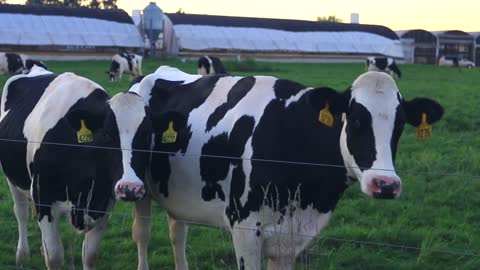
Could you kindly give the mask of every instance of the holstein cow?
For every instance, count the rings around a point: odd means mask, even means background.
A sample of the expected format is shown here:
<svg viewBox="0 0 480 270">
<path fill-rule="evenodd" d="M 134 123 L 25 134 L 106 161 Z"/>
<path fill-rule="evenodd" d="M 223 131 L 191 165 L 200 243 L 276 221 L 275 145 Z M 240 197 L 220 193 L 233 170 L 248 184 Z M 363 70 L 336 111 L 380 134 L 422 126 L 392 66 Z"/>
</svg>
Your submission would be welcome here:
<svg viewBox="0 0 480 270">
<path fill-rule="evenodd" d="M 401 72 L 396 64 L 394 59 L 385 57 L 368 57 L 366 61 L 367 69 L 369 71 L 382 71 L 387 73 L 391 75 L 391 77 L 394 73 L 398 78 L 401 78 Z"/>
<path fill-rule="evenodd" d="M 65 213 L 77 231 L 85 234 L 82 251 L 83 259 L 83 269 L 94 269 L 100 241 L 116 194 L 117 199 L 130 200 L 142 199 L 146 193 L 143 183 L 149 153 L 130 149 L 148 150 L 152 139 L 151 121 L 145 109 L 145 103 L 141 97 L 133 93 L 122 93 L 115 96 L 107 102 L 108 96 L 101 86 L 87 79 L 71 73 L 55 74 L 35 66 L 28 75 L 17 75 L 7 81 L 3 90 L 0 115 L 0 163 L 7 178 L 14 202 L 14 211 L 18 222 L 19 238 L 16 256 L 17 265 L 21 265 L 23 261 L 29 257 L 29 248 L 27 236 L 28 208 L 28 201 L 33 200 L 35 206 L 38 223 L 42 234 L 42 250 L 48 269 L 61 269 L 63 262 L 64 252 L 59 229 L 59 219 Z"/>
<path fill-rule="evenodd" d="M 107 73 L 112 81 L 121 79 L 124 72 L 131 75 L 132 78 L 143 74 L 141 68 L 143 57 L 139 55 L 126 53 L 120 53 L 113 56 L 111 65 L 110 69 Z"/>
<path fill-rule="evenodd" d="M 132 89 L 147 101 L 152 114 L 177 112 L 188 117 L 184 120 L 175 118 L 157 125 L 160 131 L 155 134 L 151 168 L 147 181 L 149 198 L 136 204 L 135 237 L 139 251 L 139 269 L 147 269 L 146 258 L 151 220 L 142 217 L 149 216 L 151 199 L 157 200 L 169 213 L 170 235 L 174 250 L 176 269 L 187 269 L 185 246 L 188 222 L 225 228 L 231 232 L 239 269 L 261 269 L 261 254 L 269 258 L 269 269 L 294 269 L 295 258 L 326 226 L 340 197 L 351 182 L 359 181 L 363 193 L 375 198 L 392 199 L 399 197 L 402 190 L 401 179 L 395 172 L 394 161 L 398 142 L 405 123 L 424 127 L 439 120 L 443 113 L 442 106 L 430 99 L 418 98 L 408 101 L 403 99 L 393 79 L 385 73 L 369 72 L 358 77 L 349 89 L 341 93 L 329 88 L 309 88 L 292 81 L 264 76 L 245 77 L 189 75 L 174 68 L 162 66 L 154 73 L 147 76 Z"/>
<path fill-rule="evenodd" d="M 204 76 L 208 75 L 221 74 L 227 74 L 223 64 L 219 58 L 211 56 L 203 56 L 198 59 L 198 74 Z"/>
<path fill-rule="evenodd" d="M 19 55 L 15 53 L 0 53 L 0 75 L 10 74 L 14 74 L 18 73 L 22 71 L 24 67 L 24 63 L 20 55 Z"/>
</svg>

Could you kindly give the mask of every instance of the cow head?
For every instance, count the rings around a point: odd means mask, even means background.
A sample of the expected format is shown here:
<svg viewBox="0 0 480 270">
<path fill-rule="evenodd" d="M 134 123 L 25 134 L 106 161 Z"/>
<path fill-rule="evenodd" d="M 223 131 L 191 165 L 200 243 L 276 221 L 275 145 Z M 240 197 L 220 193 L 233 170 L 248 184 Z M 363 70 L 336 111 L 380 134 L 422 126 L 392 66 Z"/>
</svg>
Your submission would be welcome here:
<svg viewBox="0 0 480 270">
<path fill-rule="evenodd" d="M 394 80 L 386 74 L 381 72 L 367 72 L 356 79 L 350 89 L 342 93 L 338 93 L 331 89 L 323 89 L 319 92 L 316 103 L 324 107 L 328 104 L 332 113 L 343 113 L 343 124 L 340 137 L 340 144 L 341 152 L 347 171 L 348 176 L 360 182 L 362 192 L 375 198 L 390 199 L 399 197 L 402 190 L 401 178 L 395 172 L 394 163 L 397 145 L 405 123 L 418 127 L 422 122 L 422 116 L 427 123 L 431 124 L 439 120 L 443 114 L 443 108 L 435 101 L 424 98 L 417 98 L 410 101 L 404 100 L 401 96 Z"/>
<path fill-rule="evenodd" d="M 143 99 L 135 93 L 127 92 L 115 95 L 108 101 L 109 109 L 104 124 L 104 144 L 112 148 L 108 153 L 106 159 L 108 166 L 109 176 L 114 182 L 114 192 L 117 199 L 128 201 L 134 201 L 143 199 L 146 193 L 144 183 L 146 170 L 150 153 L 149 152 L 152 140 L 152 129 L 149 114 Z"/>
<path fill-rule="evenodd" d="M 112 62 L 109 70 L 105 72 L 107 73 L 109 77 L 112 82 L 116 80 L 118 77 L 120 66 L 120 65 L 116 60 L 112 60 Z"/>
</svg>

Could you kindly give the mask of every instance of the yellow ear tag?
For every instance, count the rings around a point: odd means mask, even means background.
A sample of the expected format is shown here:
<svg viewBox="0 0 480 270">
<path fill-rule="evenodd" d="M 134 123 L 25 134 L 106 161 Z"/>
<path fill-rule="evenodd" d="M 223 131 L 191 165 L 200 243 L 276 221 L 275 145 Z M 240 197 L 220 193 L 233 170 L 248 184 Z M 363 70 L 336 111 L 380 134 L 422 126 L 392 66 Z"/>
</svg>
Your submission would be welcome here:
<svg viewBox="0 0 480 270">
<path fill-rule="evenodd" d="M 85 120 L 81 119 L 80 121 L 81 127 L 79 131 L 77 133 L 77 138 L 79 143 L 88 143 L 93 142 L 93 136 L 92 131 L 87 128 L 85 124 Z"/>
<path fill-rule="evenodd" d="M 332 127 L 334 122 L 334 118 L 332 114 L 329 109 L 329 105 L 327 102 L 326 105 L 322 110 L 320 110 L 318 121 L 329 127 Z"/>
<path fill-rule="evenodd" d="M 169 124 L 168 128 L 162 135 L 162 143 L 165 144 L 172 143 L 176 142 L 177 137 L 177 133 L 173 128 L 173 121 L 170 121 Z"/>
<path fill-rule="evenodd" d="M 416 132 L 416 137 L 419 139 L 427 139 L 432 137 L 432 130 L 431 126 L 427 123 L 426 118 L 426 113 L 422 113 L 422 119 L 421 124 L 417 127 Z"/>
</svg>

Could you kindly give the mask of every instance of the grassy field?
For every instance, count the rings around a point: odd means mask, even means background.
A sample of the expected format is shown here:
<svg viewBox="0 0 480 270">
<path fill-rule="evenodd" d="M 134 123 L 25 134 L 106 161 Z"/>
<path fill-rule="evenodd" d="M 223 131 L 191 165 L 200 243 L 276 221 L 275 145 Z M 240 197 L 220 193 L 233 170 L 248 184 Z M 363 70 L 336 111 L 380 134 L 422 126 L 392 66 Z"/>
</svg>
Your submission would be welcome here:
<svg viewBox="0 0 480 270">
<path fill-rule="evenodd" d="M 299 258 L 298 269 L 431 269 L 480 269 L 480 135 L 480 120 L 476 111 L 480 97 L 480 69 L 458 69 L 416 65 L 401 65 L 404 78 L 397 81 L 404 98 L 409 99 L 419 96 L 435 98 L 444 106 L 446 113 L 441 122 L 433 127 L 433 138 L 425 141 L 416 140 L 414 127 L 407 127 L 402 136 L 397 157 L 397 173 L 402 177 L 404 191 L 401 198 L 395 201 L 379 201 L 368 198 L 360 192 L 358 185 L 351 187 L 340 201 L 331 222 L 320 239 Z M 295 80 L 310 86 L 328 86 L 341 90 L 345 90 L 364 69 L 363 64 L 254 64 L 254 72 L 246 72 L 246 66 L 227 62 L 227 69 L 236 75 L 262 74 Z M 102 245 L 97 269 L 136 269 L 136 246 L 131 239 L 132 205 L 120 201 L 115 207 L 106 236 Z M 187 251 L 191 269 L 236 269 L 230 235 L 213 228 L 191 226 Z M 12 208 L 11 196 L 5 180 L 0 178 L 0 269 L 7 269 L 15 264 L 15 253 L 17 237 L 17 227 Z M 49 67 L 56 72 L 71 71 L 100 83 L 111 94 L 128 89 L 128 75 L 121 82 L 111 83 L 105 73 L 109 65 L 106 61 L 86 62 L 48 62 Z M 150 269 L 174 269 L 165 214 L 156 205 L 154 218 L 153 237 L 150 246 Z M 66 253 L 66 269 L 81 269 L 81 238 L 64 221 L 63 236 Z M 44 269 L 40 251 L 40 235 L 36 222 L 31 218 L 29 236 L 32 259 L 24 267 L 31 269 Z M 195 63 L 190 62 L 150 60 L 144 63 L 144 74 L 152 72 L 161 64 L 176 66 L 188 72 L 196 72 Z M 2 86 L 7 77 L 1 77 Z"/>
</svg>

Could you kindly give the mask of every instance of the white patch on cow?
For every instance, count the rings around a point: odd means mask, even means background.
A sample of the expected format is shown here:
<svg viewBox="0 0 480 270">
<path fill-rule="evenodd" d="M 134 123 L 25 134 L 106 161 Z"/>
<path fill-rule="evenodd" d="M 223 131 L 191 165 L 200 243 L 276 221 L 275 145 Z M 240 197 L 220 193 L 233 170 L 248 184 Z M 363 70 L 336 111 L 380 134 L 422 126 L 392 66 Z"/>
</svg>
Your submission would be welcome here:
<svg viewBox="0 0 480 270">
<path fill-rule="evenodd" d="M 40 147 L 46 133 L 56 125 L 59 120 L 63 118 L 71 107 L 80 99 L 85 98 L 97 89 L 103 89 L 100 85 L 90 80 L 76 75 L 72 73 L 63 73 L 56 77 L 46 89 L 44 93 L 32 111 L 26 119 L 23 131 L 24 136 L 30 143 L 27 144 L 27 167 L 31 177 L 30 166 L 36 152 Z M 28 75 L 19 75 L 22 76 L 32 76 L 32 72 Z"/>
<path fill-rule="evenodd" d="M 29 74 L 21 74 L 10 77 L 6 82 L 4 86 L 1 100 L 0 109 L 1 113 L 0 117 L 0 121 L 1 121 L 5 118 L 9 111 L 5 111 L 5 105 L 7 101 L 8 94 L 8 90 L 11 83 L 16 80 L 23 78 L 34 77 L 42 75 L 51 74 L 53 73 L 49 71 L 37 66 L 34 66 Z"/>
<path fill-rule="evenodd" d="M 292 103 L 298 102 L 301 97 L 307 92 L 313 89 L 314 88 L 307 88 L 300 91 L 295 95 L 289 98 L 286 102 L 285 107 L 287 107 Z"/>
<path fill-rule="evenodd" d="M 111 98 L 109 101 L 109 105 L 115 116 L 116 122 L 118 128 L 120 140 L 120 144 L 122 156 L 123 174 L 116 185 L 121 184 L 126 181 L 130 183 L 134 182 L 143 185 L 143 181 L 138 178 L 133 169 L 131 164 L 132 158 L 132 144 L 135 134 L 146 115 L 144 108 L 145 104 L 143 99 L 137 95 L 125 93 L 119 93 Z"/>
<path fill-rule="evenodd" d="M 140 83 L 138 87 L 133 87 L 129 90 L 136 93 L 138 93 L 145 101 L 148 105 L 151 97 L 151 91 L 153 87 L 156 80 L 161 79 L 169 81 L 183 81 L 183 84 L 188 84 L 193 82 L 201 78 L 201 75 L 194 75 L 188 74 L 176 68 L 168 66 L 160 66 L 155 72 L 144 77 Z"/>
<path fill-rule="evenodd" d="M 342 155 L 349 175 L 354 177 L 360 180 L 362 191 L 368 194 L 368 185 L 374 176 L 382 176 L 393 177 L 399 180 L 394 168 L 390 143 L 394 127 L 394 122 L 390 119 L 395 119 L 396 113 L 396 109 L 399 104 L 397 97 L 399 91 L 397 86 L 392 78 L 386 74 L 381 72 L 367 72 L 354 81 L 352 88 L 352 99 L 361 104 L 368 109 L 372 117 L 372 126 L 375 140 L 376 158 L 371 168 L 362 172 L 349 152 L 346 143 L 346 123 L 345 121 L 341 133 L 340 142 Z"/>
<path fill-rule="evenodd" d="M 245 182 L 244 191 L 240 198 L 241 205 L 245 205 L 248 199 L 248 195 L 251 189 L 250 186 L 250 177 L 252 169 L 252 162 L 248 159 L 244 159 L 242 160 L 243 170 L 246 177 Z M 244 152 L 242 156 L 245 157 L 252 157 L 253 155 L 252 137 L 251 137 L 246 141 Z"/>
<path fill-rule="evenodd" d="M 213 62 L 210 57 L 206 56 L 205 57 L 209 63 L 209 73 L 207 74 L 214 75 L 216 73 L 215 70 L 213 66 Z"/>
</svg>

